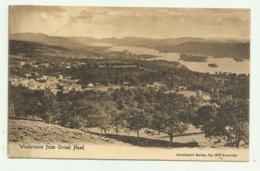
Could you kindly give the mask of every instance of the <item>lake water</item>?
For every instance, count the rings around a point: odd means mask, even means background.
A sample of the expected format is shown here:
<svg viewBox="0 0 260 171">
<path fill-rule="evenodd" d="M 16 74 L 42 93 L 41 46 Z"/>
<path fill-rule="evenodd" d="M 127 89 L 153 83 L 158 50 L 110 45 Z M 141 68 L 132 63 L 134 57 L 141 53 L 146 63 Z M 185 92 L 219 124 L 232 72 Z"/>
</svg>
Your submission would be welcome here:
<svg viewBox="0 0 260 171">
<path fill-rule="evenodd" d="M 108 50 L 113 51 L 127 51 L 133 54 L 141 55 L 142 54 L 153 55 L 158 57 L 146 59 L 149 60 L 158 60 L 173 61 L 177 61 L 184 65 L 188 68 L 193 71 L 214 73 L 217 72 L 230 72 L 240 74 L 240 73 L 249 74 L 250 70 L 250 60 L 245 60 L 241 62 L 234 61 L 232 58 L 214 58 L 209 56 L 207 59 L 207 62 L 193 62 L 180 60 L 179 53 L 168 53 L 160 52 L 157 50 L 148 48 L 136 47 L 122 46 L 118 46 L 112 45 L 110 49 Z M 208 65 L 209 63 L 213 63 L 217 65 L 219 67 L 209 67 Z"/>
</svg>

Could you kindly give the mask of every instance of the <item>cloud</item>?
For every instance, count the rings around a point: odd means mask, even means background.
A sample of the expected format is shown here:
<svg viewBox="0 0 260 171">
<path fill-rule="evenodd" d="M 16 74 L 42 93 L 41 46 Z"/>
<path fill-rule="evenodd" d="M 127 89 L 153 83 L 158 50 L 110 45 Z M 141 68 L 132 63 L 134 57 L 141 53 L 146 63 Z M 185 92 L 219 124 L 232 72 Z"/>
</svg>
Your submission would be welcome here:
<svg viewBox="0 0 260 171">
<path fill-rule="evenodd" d="M 47 34 L 63 36 L 78 36 L 107 37 L 121 37 L 132 36 L 157 38 L 190 36 L 195 37 L 221 37 L 244 38 L 249 38 L 250 11 L 245 9 L 199 9 L 177 8 L 128 8 L 94 7 L 71 7 L 67 6 L 63 7 L 33 6 L 16 6 L 11 8 L 10 27 L 11 32 L 42 32 Z"/>
<path fill-rule="evenodd" d="M 16 17 L 26 16 L 30 15 L 43 14 L 43 13 L 54 16 L 54 17 L 58 17 L 62 16 L 59 14 L 66 12 L 66 10 L 64 8 L 56 6 L 27 6 L 17 5 L 15 6 L 11 6 L 10 9 L 10 14 L 11 14 Z"/>
</svg>

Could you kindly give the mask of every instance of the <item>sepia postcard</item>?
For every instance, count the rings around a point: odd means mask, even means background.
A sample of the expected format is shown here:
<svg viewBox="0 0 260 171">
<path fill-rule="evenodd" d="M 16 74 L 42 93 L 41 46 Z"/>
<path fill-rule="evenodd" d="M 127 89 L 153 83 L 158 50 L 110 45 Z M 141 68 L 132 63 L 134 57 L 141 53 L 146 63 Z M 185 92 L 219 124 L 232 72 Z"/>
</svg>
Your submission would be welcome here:
<svg viewBox="0 0 260 171">
<path fill-rule="evenodd" d="M 9 103 L 8 126 L 8 156 L 14 158 L 63 158 L 86 159 L 120 159 L 143 160 L 189 160 L 212 161 L 248 161 L 249 143 L 249 95 L 250 61 L 250 9 L 174 8 L 122 7 L 42 6 L 16 5 L 9 7 Z"/>
</svg>

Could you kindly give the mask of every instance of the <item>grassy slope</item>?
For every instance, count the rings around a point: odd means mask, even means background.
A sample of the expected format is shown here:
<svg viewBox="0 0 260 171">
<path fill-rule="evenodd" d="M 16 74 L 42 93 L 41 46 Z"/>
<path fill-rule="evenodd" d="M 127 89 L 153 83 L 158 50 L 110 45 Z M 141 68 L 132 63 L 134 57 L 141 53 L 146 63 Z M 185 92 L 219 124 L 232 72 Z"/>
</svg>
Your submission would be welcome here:
<svg viewBox="0 0 260 171">
<path fill-rule="evenodd" d="M 43 122 L 26 120 L 17 120 L 9 119 L 9 142 L 18 143 L 16 142 L 23 143 L 78 143 L 80 142 L 90 144 L 112 144 L 119 145 L 119 144 L 128 146 L 131 145 L 143 147 L 162 147 L 166 148 L 177 147 L 189 147 L 193 146 L 192 141 L 193 139 L 197 141 L 199 146 L 210 146 L 209 142 L 205 138 L 203 134 L 187 135 L 182 136 L 174 138 L 174 142 L 170 144 L 169 140 L 168 135 L 163 133 L 159 135 L 155 135 L 153 136 L 145 134 L 143 129 L 140 133 L 140 138 L 136 138 L 135 132 L 130 133 L 130 135 L 124 132 L 120 132 L 117 136 L 112 130 L 108 131 L 108 134 L 100 134 L 98 130 L 94 130 L 90 129 L 91 133 L 87 132 L 84 132 L 80 130 L 67 128 L 56 125 L 44 123 Z M 193 129 L 189 129 L 192 133 L 197 132 Z M 190 133 L 189 131 L 186 133 Z"/>
<path fill-rule="evenodd" d="M 145 138 L 136 139 L 134 136 L 116 136 L 113 134 L 107 134 L 105 137 L 109 137 L 109 142 L 104 141 L 104 137 L 103 135 L 99 135 L 96 133 L 86 133 L 82 131 L 73 129 L 65 128 L 59 126 L 36 121 L 20 120 L 15 120 L 9 119 L 9 156 L 18 157 L 23 157 L 60 158 L 62 154 L 62 158 L 73 158 L 112 159 L 146 159 L 167 160 L 171 159 L 184 160 L 237 160 L 245 161 L 248 160 L 248 149 L 244 148 L 236 149 L 238 148 L 209 148 L 209 146 L 205 147 L 206 148 L 196 147 L 191 149 L 186 147 L 195 147 L 188 143 L 179 143 L 175 142 L 171 145 L 168 141 L 156 140 Z M 55 153 L 58 151 L 54 151 L 47 154 L 45 150 L 40 152 L 31 150 L 26 152 L 17 151 L 17 147 L 16 143 L 43 144 L 51 143 L 52 144 L 59 143 L 66 144 L 81 143 L 87 144 L 87 153 L 80 151 L 76 153 L 74 151 L 70 152 L 66 151 L 62 153 Z M 239 157 L 234 158 L 230 157 L 226 158 L 218 157 L 204 158 L 206 157 L 176 157 L 176 153 L 201 153 L 205 154 L 210 153 L 214 154 L 215 152 L 229 154 L 239 154 Z M 173 148 L 175 147 L 183 147 L 181 148 Z M 122 143 L 126 141 L 128 143 Z M 157 148 L 159 147 L 165 147 L 163 148 Z"/>
<path fill-rule="evenodd" d="M 121 142 L 110 139 L 107 142 L 103 137 L 93 134 L 84 132 L 80 130 L 74 129 L 65 128 L 57 125 L 49 124 L 37 121 L 21 120 L 16 120 L 10 119 L 9 122 L 9 142 L 35 143 L 77 143 L 81 142 L 88 143 L 102 144 L 113 143 L 119 144 Z"/>
</svg>

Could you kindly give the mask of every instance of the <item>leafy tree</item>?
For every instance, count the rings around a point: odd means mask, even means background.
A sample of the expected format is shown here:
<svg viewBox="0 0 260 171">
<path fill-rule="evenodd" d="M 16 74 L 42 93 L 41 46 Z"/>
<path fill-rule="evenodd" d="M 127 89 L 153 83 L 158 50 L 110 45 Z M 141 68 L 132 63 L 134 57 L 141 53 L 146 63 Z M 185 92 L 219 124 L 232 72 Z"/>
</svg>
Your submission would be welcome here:
<svg viewBox="0 0 260 171">
<path fill-rule="evenodd" d="M 10 101 L 13 104 L 16 116 L 17 117 L 23 116 L 24 117 L 33 116 L 33 117 L 35 120 L 37 116 L 38 117 L 42 118 L 42 116 L 46 111 L 45 105 L 44 102 L 44 92 L 40 90 L 31 90 L 27 88 L 20 86 L 15 87 L 11 86 Z"/>
<path fill-rule="evenodd" d="M 131 109 L 133 110 L 129 111 L 128 115 L 126 119 L 127 122 L 127 126 L 130 130 L 135 131 L 136 131 L 137 135 L 137 137 L 139 137 L 139 133 L 140 129 L 144 128 L 145 127 L 146 127 L 148 122 L 146 117 L 144 111 L 135 109 Z"/>
<path fill-rule="evenodd" d="M 119 130 L 120 127 L 124 127 L 126 125 L 125 122 L 125 113 L 122 111 L 117 111 L 113 112 L 113 113 L 111 117 L 111 123 L 115 128 L 116 134 L 118 134 Z"/>
<path fill-rule="evenodd" d="M 76 98 L 76 96 L 72 94 L 71 97 L 69 94 L 67 97 L 63 96 L 62 101 L 60 98 L 58 108 L 59 106 L 59 113 L 57 117 L 58 123 L 63 126 L 71 128 L 79 128 L 84 126 L 85 124 L 84 115 L 85 111 L 85 107 L 86 106 L 82 105 L 81 100 L 80 102 L 81 97 Z"/>
<path fill-rule="evenodd" d="M 159 113 L 159 110 L 158 112 L 154 112 L 151 117 L 149 124 L 149 128 L 153 129 L 158 131 L 159 134 L 165 130 L 165 123 L 167 118 L 161 113 Z"/>
<path fill-rule="evenodd" d="M 46 112 L 41 114 L 43 115 L 41 116 L 44 121 L 48 123 L 54 123 L 59 119 L 57 118 L 59 113 L 58 103 L 56 98 L 54 94 L 48 89 L 46 89 L 43 97 L 44 101 L 44 103 L 46 111 Z"/>
<path fill-rule="evenodd" d="M 198 126 L 201 125 L 202 125 L 210 121 L 212 117 L 213 118 L 214 118 L 216 114 L 217 110 L 217 108 L 211 105 L 206 105 L 202 106 L 198 108 L 196 116 L 194 116 L 193 123 L 193 124 Z"/>
<path fill-rule="evenodd" d="M 97 117 L 97 126 L 100 127 L 101 133 L 104 132 L 106 134 L 108 129 L 110 128 L 111 124 L 111 118 L 110 114 L 109 114 L 105 112 L 100 112 Z"/>
<path fill-rule="evenodd" d="M 187 131 L 187 125 L 185 123 L 178 119 L 178 116 L 174 114 L 166 114 L 164 115 L 165 119 L 164 122 L 160 123 L 163 124 L 164 132 L 165 132 L 169 135 L 170 141 L 171 143 L 173 140 L 174 135 L 179 134 L 185 133 L 184 132 L 186 129 Z"/>
<path fill-rule="evenodd" d="M 204 123 L 203 128 L 207 137 L 219 137 L 227 141 L 227 146 L 232 146 L 239 147 L 242 140 L 246 144 L 248 144 L 248 134 L 249 112 L 249 107 L 248 100 L 238 99 L 228 99 L 226 100 L 220 104 L 220 107 L 216 115 L 211 115 L 211 116 L 208 120 L 208 122 Z"/>
<path fill-rule="evenodd" d="M 87 129 L 92 127 L 96 127 L 97 125 L 97 114 L 99 111 L 96 107 L 88 103 L 84 104 L 85 106 L 85 108 L 83 116 L 85 123 L 85 125 L 84 125 Z"/>
<path fill-rule="evenodd" d="M 158 126 L 164 129 L 162 130 L 167 133 L 169 135 L 171 143 L 173 140 L 173 138 L 175 134 L 181 134 L 187 129 L 187 125 L 183 122 L 187 120 L 182 116 L 188 111 L 184 110 L 187 108 L 187 99 L 182 95 L 181 95 L 173 93 L 165 96 L 163 97 L 165 98 L 161 98 L 161 104 L 160 104 L 158 109 L 161 110 L 161 117 L 158 117 L 159 120 L 157 121 L 162 125 Z M 162 118 L 163 118 L 163 120 L 159 119 Z"/>
</svg>

